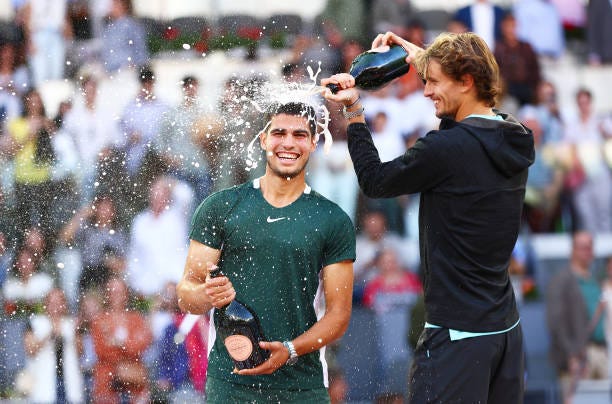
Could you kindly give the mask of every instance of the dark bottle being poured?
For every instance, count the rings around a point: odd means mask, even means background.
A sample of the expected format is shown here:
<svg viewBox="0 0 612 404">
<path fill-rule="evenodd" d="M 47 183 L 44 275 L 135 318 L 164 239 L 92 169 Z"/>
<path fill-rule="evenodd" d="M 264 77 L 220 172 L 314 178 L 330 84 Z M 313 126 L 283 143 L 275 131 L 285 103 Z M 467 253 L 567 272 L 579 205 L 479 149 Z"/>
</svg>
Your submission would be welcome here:
<svg viewBox="0 0 612 404">
<path fill-rule="evenodd" d="M 235 299 L 221 309 L 215 308 L 213 316 L 217 334 L 225 346 L 237 369 L 239 370 L 252 368 L 258 366 L 270 357 L 270 352 L 261 348 L 258 343 L 265 340 L 258 318 L 254 311 L 244 304 Z M 216 267 L 210 271 L 211 278 L 224 276 L 220 268 Z"/>
<path fill-rule="evenodd" d="M 349 74 L 355 78 L 355 85 L 364 90 L 375 90 L 380 88 L 387 84 L 392 80 L 408 72 L 410 67 L 406 60 L 408 54 L 405 49 L 398 45 L 384 46 L 367 51 L 357 56 L 353 61 L 349 70 Z M 337 84 L 328 84 L 327 87 L 335 94 L 341 89 Z"/>
</svg>

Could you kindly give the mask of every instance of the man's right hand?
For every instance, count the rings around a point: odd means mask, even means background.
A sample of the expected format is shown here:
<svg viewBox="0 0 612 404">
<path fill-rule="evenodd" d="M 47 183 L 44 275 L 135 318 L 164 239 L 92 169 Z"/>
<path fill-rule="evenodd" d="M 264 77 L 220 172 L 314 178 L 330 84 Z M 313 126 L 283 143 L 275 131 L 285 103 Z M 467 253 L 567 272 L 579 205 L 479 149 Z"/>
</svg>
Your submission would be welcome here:
<svg viewBox="0 0 612 404">
<path fill-rule="evenodd" d="M 236 294 L 231 281 L 225 276 L 223 276 L 212 278 L 208 274 L 204 284 L 204 290 L 212 306 L 216 308 L 223 308 L 236 298 Z"/>
<path fill-rule="evenodd" d="M 325 89 L 322 95 L 327 99 L 348 106 L 355 103 L 355 102 L 359 97 L 359 93 L 355 86 L 355 80 L 349 73 L 340 73 L 321 80 L 321 86 L 325 87 Z M 340 89 L 335 95 L 330 89 L 326 87 L 328 84 L 336 84 Z"/>
</svg>

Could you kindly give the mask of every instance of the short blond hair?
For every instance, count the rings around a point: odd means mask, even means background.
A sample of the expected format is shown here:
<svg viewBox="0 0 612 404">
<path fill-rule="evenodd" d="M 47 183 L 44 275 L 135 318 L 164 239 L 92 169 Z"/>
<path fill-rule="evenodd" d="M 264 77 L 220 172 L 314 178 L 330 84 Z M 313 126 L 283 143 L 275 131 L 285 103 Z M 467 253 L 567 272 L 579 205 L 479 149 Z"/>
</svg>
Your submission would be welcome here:
<svg viewBox="0 0 612 404">
<path fill-rule="evenodd" d="M 478 99 L 484 102 L 489 106 L 494 106 L 500 90 L 499 68 L 494 56 L 482 38 L 471 32 L 465 33 L 443 33 L 438 36 L 433 43 L 422 52 L 418 54 L 414 62 L 416 69 L 423 80 L 427 80 L 427 69 L 431 60 L 440 63 L 444 74 L 459 82 L 465 74 L 471 75 L 474 79 Z"/>
</svg>

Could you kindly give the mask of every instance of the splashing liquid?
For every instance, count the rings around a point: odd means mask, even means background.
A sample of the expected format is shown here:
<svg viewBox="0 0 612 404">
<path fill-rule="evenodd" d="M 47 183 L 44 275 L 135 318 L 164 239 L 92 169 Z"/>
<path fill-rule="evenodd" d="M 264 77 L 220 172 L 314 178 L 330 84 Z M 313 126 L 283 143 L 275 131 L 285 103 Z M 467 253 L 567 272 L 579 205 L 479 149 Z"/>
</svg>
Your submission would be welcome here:
<svg viewBox="0 0 612 404">
<path fill-rule="evenodd" d="M 332 136 L 329 130 L 330 115 L 320 94 L 325 88 L 317 85 L 316 86 L 317 78 L 321 71 L 320 62 L 316 74 L 311 67 L 307 65 L 307 71 L 312 84 L 298 83 L 294 82 L 281 84 L 265 84 L 250 98 L 244 95 L 241 97 L 241 101 L 250 102 L 253 107 L 260 113 L 265 113 L 270 105 L 294 102 L 303 103 L 313 107 L 315 111 L 315 116 L 307 118 L 315 121 L 317 129 L 315 136 L 315 143 L 318 143 L 320 136 L 323 135 L 324 139 L 324 153 L 328 154 L 333 142 Z M 255 155 L 255 143 L 259 137 L 259 132 L 250 142 L 247 147 L 247 156 L 245 160 L 247 172 L 258 167 Z M 268 122 L 263 129 L 264 132 L 269 128 L 270 122 Z"/>
</svg>

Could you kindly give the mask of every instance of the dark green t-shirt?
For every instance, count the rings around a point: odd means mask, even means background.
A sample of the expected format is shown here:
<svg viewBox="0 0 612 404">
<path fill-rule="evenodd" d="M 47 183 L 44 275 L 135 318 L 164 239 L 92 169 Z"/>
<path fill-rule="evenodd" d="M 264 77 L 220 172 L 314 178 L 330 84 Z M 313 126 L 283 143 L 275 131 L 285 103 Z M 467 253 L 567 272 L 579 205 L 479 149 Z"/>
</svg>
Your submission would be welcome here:
<svg viewBox="0 0 612 404">
<path fill-rule="evenodd" d="M 345 260 L 355 260 L 355 236 L 352 221 L 338 206 L 307 187 L 304 193 L 293 204 L 280 208 L 273 207 L 265 200 L 259 188 L 259 180 L 220 191 L 209 196 L 198 208 L 193 217 L 190 238 L 221 251 L 219 266 L 232 282 L 236 292 L 236 299 L 248 305 L 258 314 L 267 341 L 283 341 L 293 339 L 308 329 L 324 314 L 325 306 L 320 272 L 323 267 Z M 273 375 L 243 376 L 232 374 L 234 366 L 222 342 L 214 339 L 214 332 L 209 342 L 213 345 L 209 356 L 208 375 L 238 384 L 258 385 L 264 388 L 293 389 L 321 388 L 324 384 L 324 352 L 314 352 L 300 357 L 297 364 L 280 368 Z"/>
</svg>

